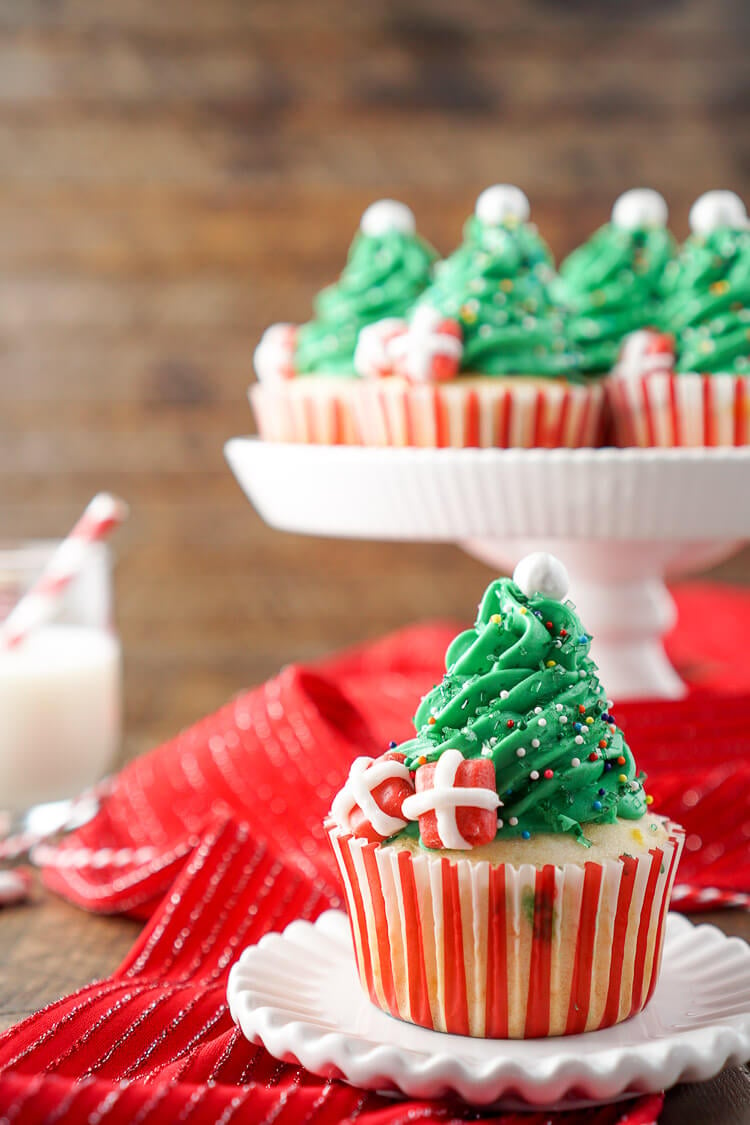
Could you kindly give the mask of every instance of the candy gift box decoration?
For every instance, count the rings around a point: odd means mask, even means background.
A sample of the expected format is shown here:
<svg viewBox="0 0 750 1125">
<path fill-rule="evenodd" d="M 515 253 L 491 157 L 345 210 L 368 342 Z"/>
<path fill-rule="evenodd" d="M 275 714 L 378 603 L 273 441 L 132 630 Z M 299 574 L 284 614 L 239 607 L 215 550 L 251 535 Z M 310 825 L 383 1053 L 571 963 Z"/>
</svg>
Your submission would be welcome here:
<svg viewBox="0 0 750 1125">
<path fill-rule="evenodd" d="M 446 653 L 446 676 L 422 700 L 414 718 L 415 737 L 390 749 L 382 759 L 355 761 L 350 779 L 335 801 L 326 826 L 343 881 L 361 984 L 374 1003 L 396 1017 L 434 1029 L 471 1036 L 526 1038 L 576 1033 L 614 1024 L 640 1011 L 650 999 L 658 974 L 665 917 L 683 838 L 680 827 L 653 814 L 632 754 L 615 720 L 589 654 L 590 639 L 567 596 L 567 575 L 558 560 L 542 552 L 522 559 L 512 578 L 493 581 L 484 594 L 475 625 L 455 638 Z M 371 808 L 385 781 L 390 784 L 388 807 Z"/>
<path fill-rule="evenodd" d="M 405 800 L 414 793 L 414 784 L 409 771 L 404 764 L 405 755 L 389 751 L 377 760 L 367 757 L 359 757 L 353 762 L 347 783 L 337 795 L 331 812 L 337 822 L 347 827 L 354 835 L 376 842 L 386 839 L 407 825 L 402 809 Z"/>
<path fill-rule="evenodd" d="M 495 810 L 502 805 L 495 788 L 495 772 L 491 761 L 479 759 L 465 760 L 459 750 L 449 749 L 444 752 L 436 762 L 426 763 L 418 767 L 415 774 L 416 794 L 406 798 L 402 806 L 402 814 L 418 822 L 421 841 L 425 847 L 466 850 L 494 840 L 498 826 L 498 819 Z"/>
<path fill-rule="evenodd" d="M 398 375 L 411 382 L 441 382 L 454 378 L 458 372 L 463 352 L 463 335 L 459 321 L 442 317 L 438 311 L 428 306 L 418 306 L 410 320 L 387 319 L 366 327 L 360 332 L 355 357 L 355 365 L 362 376 L 368 378 L 381 378 Z"/>
</svg>

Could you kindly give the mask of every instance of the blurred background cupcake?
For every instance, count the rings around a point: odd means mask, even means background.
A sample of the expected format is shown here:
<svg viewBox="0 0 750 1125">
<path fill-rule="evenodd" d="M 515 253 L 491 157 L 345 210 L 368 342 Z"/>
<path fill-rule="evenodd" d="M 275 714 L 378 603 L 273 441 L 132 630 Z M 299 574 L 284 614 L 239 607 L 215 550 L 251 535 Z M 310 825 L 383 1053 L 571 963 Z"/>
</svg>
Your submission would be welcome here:
<svg viewBox="0 0 750 1125">
<path fill-rule="evenodd" d="M 554 262 L 550 250 L 529 219 L 529 203 L 522 190 L 511 185 L 496 184 L 482 192 L 464 229 L 463 244 L 448 258 L 436 266 L 434 282 L 421 296 L 400 325 L 389 320 L 371 325 L 360 334 L 355 364 L 365 379 L 356 394 L 361 430 L 365 444 L 409 446 L 530 447 L 583 446 L 597 444 L 601 430 L 603 389 L 582 377 L 580 352 L 567 338 L 563 311 L 553 298 Z"/>
<path fill-rule="evenodd" d="M 366 208 L 351 246 L 345 268 L 337 282 L 323 289 L 314 300 L 314 318 L 300 326 L 284 323 L 267 328 L 253 357 L 258 381 L 249 391 L 261 436 L 270 440 L 340 444 L 358 443 L 358 435 L 352 411 L 352 384 L 356 377 L 354 354 L 359 331 L 370 323 L 403 315 L 430 281 L 432 266 L 437 256 L 432 247 L 417 234 L 414 215 L 405 204 L 385 198 Z"/>
<path fill-rule="evenodd" d="M 632 331 L 658 325 L 660 288 L 666 267 L 674 257 L 676 246 L 666 226 L 668 214 L 666 202 L 658 192 L 648 189 L 635 189 L 622 194 L 614 204 L 610 221 L 602 226 L 582 245 L 576 249 L 562 262 L 554 291 L 559 301 L 567 308 L 566 328 L 572 345 L 580 351 L 582 371 L 599 374 L 609 372 L 615 365 L 623 338 Z"/>
<path fill-rule="evenodd" d="M 657 321 L 666 335 L 647 333 L 627 342 L 610 389 L 617 444 L 645 446 L 741 446 L 750 443 L 750 232 L 745 204 L 731 191 L 709 191 L 697 199 L 690 212 L 690 233 L 676 258 L 666 264 L 660 283 L 661 302 Z"/>
</svg>

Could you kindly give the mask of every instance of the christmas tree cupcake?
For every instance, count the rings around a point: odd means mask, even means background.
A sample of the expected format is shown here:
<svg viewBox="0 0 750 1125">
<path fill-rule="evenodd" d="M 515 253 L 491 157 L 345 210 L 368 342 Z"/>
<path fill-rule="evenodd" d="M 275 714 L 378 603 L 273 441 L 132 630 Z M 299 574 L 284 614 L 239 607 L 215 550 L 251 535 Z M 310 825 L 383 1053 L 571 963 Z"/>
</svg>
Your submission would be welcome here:
<svg viewBox="0 0 750 1125">
<path fill-rule="evenodd" d="M 585 382 L 580 373 L 580 356 L 567 340 L 562 313 L 550 296 L 555 267 L 549 249 L 529 220 L 528 199 L 517 187 L 496 184 L 479 195 L 474 214 L 467 222 L 461 246 L 436 268 L 434 281 L 403 320 L 389 318 L 361 331 L 354 361 L 365 380 L 357 392 L 361 431 L 365 444 L 435 446 L 572 446 L 597 444 L 603 399 L 602 388 Z"/>
<path fill-rule="evenodd" d="M 572 345 L 581 352 L 583 370 L 589 373 L 607 373 L 615 366 L 623 338 L 629 333 L 659 324 L 659 290 L 665 269 L 676 253 L 674 241 L 666 226 L 668 214 L 666 203 L 660 194 L 647 188 L 625 192 L 614 204 L 610 222 L 601 227 L 560 265 L 560 277 L 554 287 L 556 296 L 567 308 L 566 328 Z"/>
<path fill-rule="evenodd" d="M 690 215 L 691 233 L 676 259 L 667 265 L 662 278 L 660 324 L 672 339 L 645 332 L 640 340 L 628 341 L 610 389 L 619 445 L 746 445 L 750 440 L 750 232 L 745 204 L 732 192 L 712 191 L 700 197 L 693 205 Z"/>
<path fill-rule="evenodd" d="M 391 200 L 379 200 L 364 212 L 344 269 L 337 282 L 321 291 L 314 301 L 314 318 L 304 325 L 276 324 L 267 329 L 254 355 L 258 384 L 251 387 L 250 396 L 261 436 L 270 440 L 352 444 L 359 441 L 351 405 L 352 388 L 357 381 L 353 359 L 359 331 L 372 322 L 402 316 L 430 282 L 436 253 L 416 232 L 414 214 L 404 204 Z"/>
<path fill-rule="evenodd" d="M 651 813 L 643 782 L 589 656 L 590 639 L 567 596 L 567 575 L 558 560 L 539 553 L 522 560 L 512 578 L 492 582 L 482 600 L 475 625 L 455 638 L 446 654 L 446 675 L 418 705 L 414 739 L 389 749 L 380 759 L 359 758 L 334 802 L 327 828 L 343 881 L 361 982 L 374 1004 L 402 1019 L 441 1031 L 483 1037 L 526 1038 L 577 1033 L 618 1023 L 644 1008 L 657 982 L 667 906 L 684 835 L 679 827 Z"/>
</svg>

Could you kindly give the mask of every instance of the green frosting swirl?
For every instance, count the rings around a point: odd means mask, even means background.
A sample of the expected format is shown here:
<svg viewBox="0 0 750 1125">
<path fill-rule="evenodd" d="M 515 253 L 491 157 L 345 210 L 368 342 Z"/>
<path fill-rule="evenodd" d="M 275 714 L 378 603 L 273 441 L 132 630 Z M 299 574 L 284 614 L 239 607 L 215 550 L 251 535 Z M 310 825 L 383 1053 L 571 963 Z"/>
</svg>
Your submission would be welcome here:
<svg viewBox="0 0 750 1125">
<path fill-rule="evenodd" d="M 566 323 L 571 345 L 582 351 L 584 371 L 593 373 L 611 370 L 616 360 L 623 337 L 630 332 L 659 323 L 659 286 L 665 269 L 676 253 L 674 240 L 666 228 L 626 229 L 609 222 L 597 230 L 588 241 L 571 253 L 561 264 L 559 279 L 554 288 L 556 297 L 569 311 Z"/>
<path fill-rule="evenodd" d="M 338 281 L 320 292 L 314 300 L 314 319 L 299 328 L 295 357 L 297 374 L 355 375 L 353 359 L 359 331 L 366 325 L 384 318 L 403 316 L 429 283 L 433 264 L 437 256 L 431 246 L 417 235 L 393 230 L 378 236 L 357 233 L 350 248 L 346 265 Z"/>
<path fill-rule="evenodd" d="M 579 356 L 568 348 L 561 314 L 550 298 L 550 284 L 555 274 L 551 252 L 532 224 L 509 222 L 500 225 L 486 224 L 473 215 L 464 226 L 464 242 L 453 254 L 436 267 L 434 283 L 423 294 L 418 303 L 428 305 L 460 323 L 464 340 L 462 370 L 481 374 L 554 376 L 569 375 L 579 368 Z"/>
<path fill-rule="evenodd" d="M 750 231 L 720 228 L 705 236 L 692 235 L 686 240 L 677 259 L 668 266 L 663 281 L 662 323 L 675 335 L 677 356 L 676 370 L 680 372 L 725 373 L 750 374 Z"/>
<path fill-rule="evenodd" d="M 540 596 L 526 597 L 510 578 L 494 581 L 483 596 L 475 626 L 456 637 L 446 652 L 446 676 L 421 702 L 414 719 L 417 736 L 399 747 L 410 770 L 437 759 L 448 748 L 458 748 L 465 758 L 488 757 L 495 764 L 497 791 L 502 801 L 500 838 L 538 832 L 569 833 L 588 846 L 583 827 L 586 823 L 613 823 L 617 818 L 638 819 L 647 809 L 641 774 L 637 778 L 634 758 L 611 714 L 589 653 L 590 641 L 571 602 L 562 603 Z"/>
</svg>

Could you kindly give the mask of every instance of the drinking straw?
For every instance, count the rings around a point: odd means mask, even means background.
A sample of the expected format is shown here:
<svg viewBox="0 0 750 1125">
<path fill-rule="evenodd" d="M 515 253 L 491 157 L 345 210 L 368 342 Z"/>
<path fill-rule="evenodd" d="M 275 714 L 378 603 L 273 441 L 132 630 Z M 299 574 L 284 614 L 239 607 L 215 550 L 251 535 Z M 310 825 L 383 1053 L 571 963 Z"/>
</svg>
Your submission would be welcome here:
<svg viewBox="0 0 750 1125">
<path fill-rule="evenodd" d="M 59 544 L 38 580 L 20 600 L 0 626 L 0 647 L 12 648 L 22 643 L 31 632 L 51 619 L 57 610 L 65 592 L 84 566 L 89 545 L 106 539 L 127 517 L 128 507 L 123 501 L 107 493 L 99 493 L 90 502 L 80 518 L 64 541 Z"/>
</svg>

